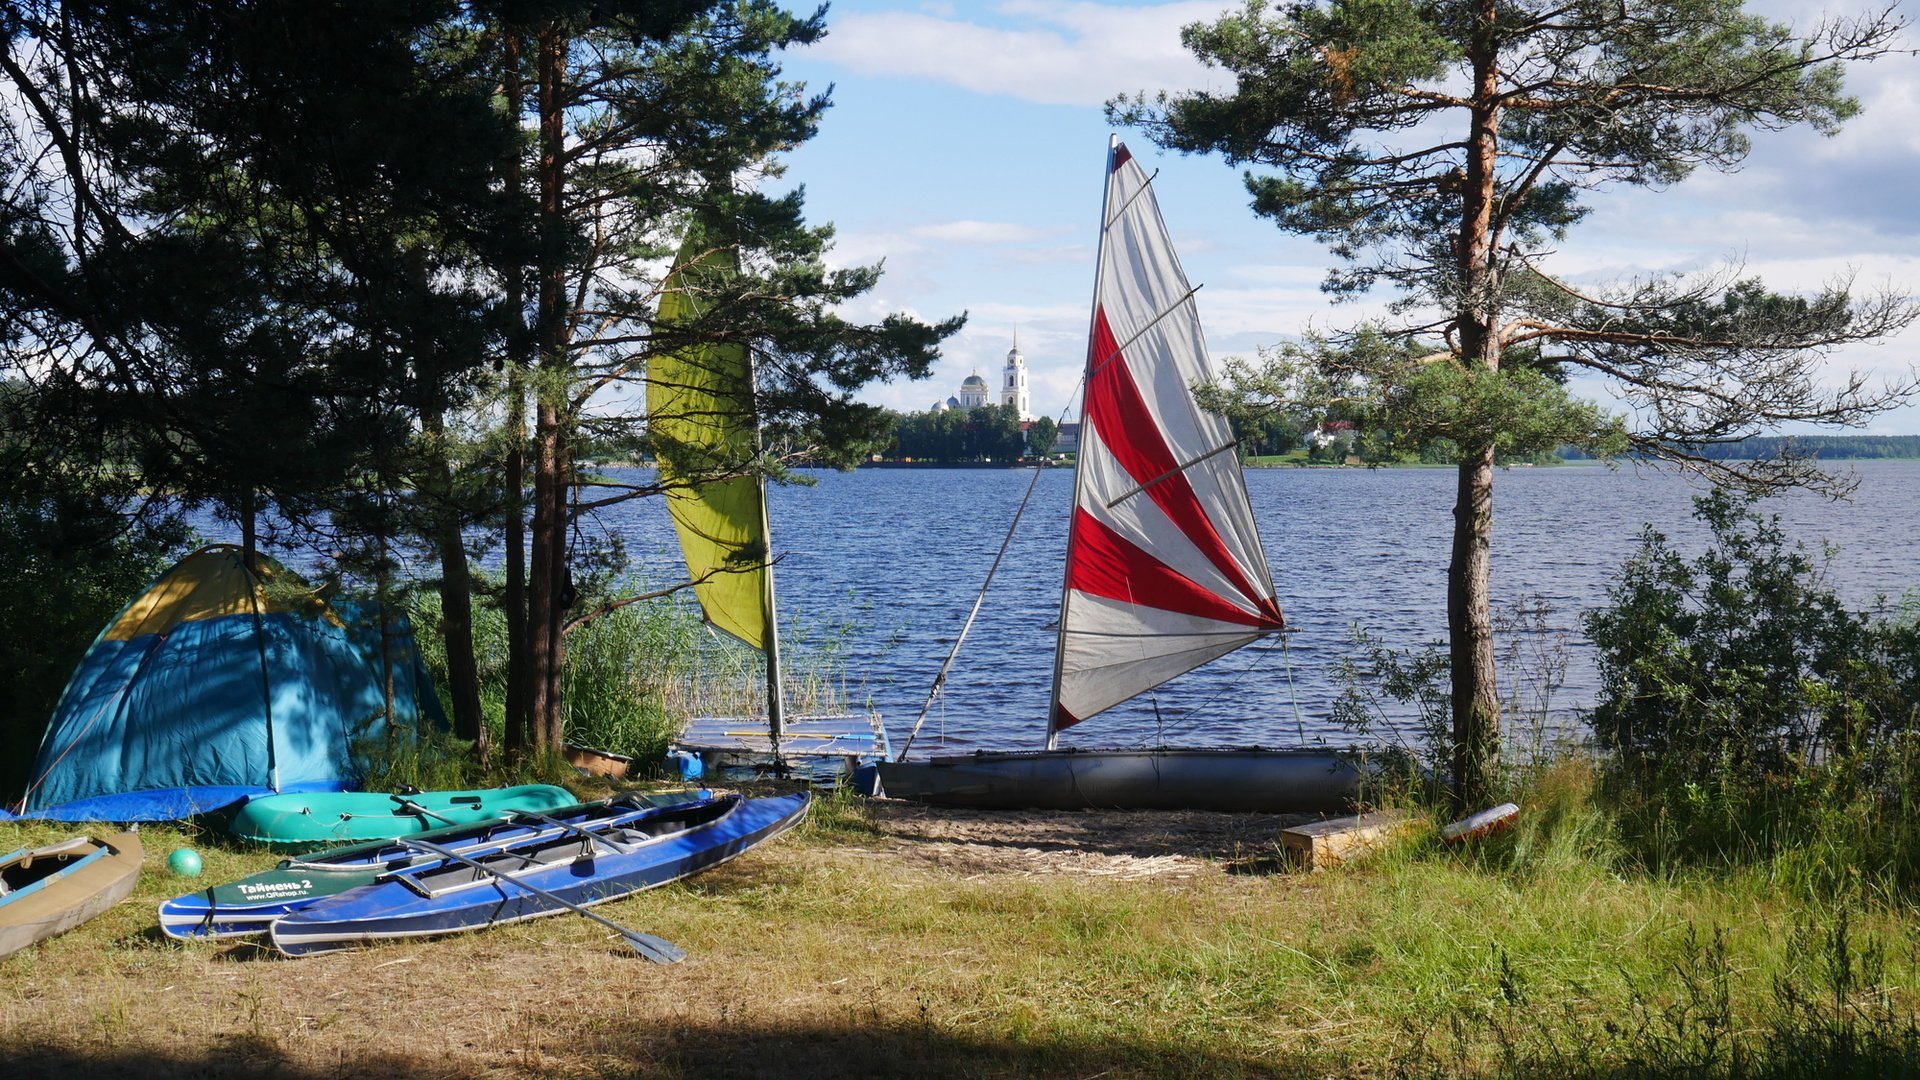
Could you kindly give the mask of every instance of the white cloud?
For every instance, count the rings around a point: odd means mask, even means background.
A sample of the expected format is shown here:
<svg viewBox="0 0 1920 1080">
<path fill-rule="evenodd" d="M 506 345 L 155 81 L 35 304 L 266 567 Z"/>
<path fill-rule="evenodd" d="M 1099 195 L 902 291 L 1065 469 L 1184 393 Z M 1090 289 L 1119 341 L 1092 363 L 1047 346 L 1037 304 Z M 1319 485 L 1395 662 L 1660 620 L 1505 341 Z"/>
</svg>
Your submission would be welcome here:
<svg viewBox="0 0 1920 1080">
<path fill-rule="evenodd" d="M 827 38 L 810 53 L 864 74 L 918 77 L 951 84 L 979 93 L 999 94 L 1043 104 L 1097 106 L 1122 91 L 1199 88 L 1224 76 L 1210 74 L 1180 44 L 1179 31 L 1184 25 L 1218 16 L 1226 5 L 1220 0 L 1207 0 L 1138 7 L 1112 7 L 1097 3 L 1026 0 L 1001 4 L 965 17 L 927 12 L 851 13 L 837 17 Z"/>
<path fill-rule="evenodd" d="M 1814 141 L 1821 157 L 1839 159 L 1920 154 L 1920 128 L 1913 121 L 1920 108 L 1920 57 L 1902 56 L 1884 59 L 1870 66 L 1856 66 L 1848 71 L 1847 89 L 1862 102 L 1862 113 L 1847 122 L 1836 137 Z"/>
<path fill-rule="evenodd" d="M 940 261 L 967 248 L 996 262 L 1026 265 L 1053 265 L 1063 263 L 1091 263 L 1092 247 L 1085 244 L 1040 243 L 1059 235 L 1061 229 L 1004 222 L 950 221 L 912 225 L 897 231 L 872 232 L 846 229 L 838 234 L 827 261 L 834 267 L 865 265 L 885 260 L 890 275 L 905 266 Z"/>
<path fill-rule="evenodd" d="M 914 236 L 944 243 L 992 245 L 1024 243 L 1044 237 L 1047 231 L 1016 223 L 975 221 L 935 222 L 916 226 L 910 231 Z"/>
<path fill-rule="evenodd" d="M 1051 246 L 1022 248 L 1002 253 L 1009 263 L 1026 266 L 1070 266 L 1087 268 L 1087 278 L 1090 288 L 1094 248 L 1092 244 L 1067 244 Z"/>
</svg>

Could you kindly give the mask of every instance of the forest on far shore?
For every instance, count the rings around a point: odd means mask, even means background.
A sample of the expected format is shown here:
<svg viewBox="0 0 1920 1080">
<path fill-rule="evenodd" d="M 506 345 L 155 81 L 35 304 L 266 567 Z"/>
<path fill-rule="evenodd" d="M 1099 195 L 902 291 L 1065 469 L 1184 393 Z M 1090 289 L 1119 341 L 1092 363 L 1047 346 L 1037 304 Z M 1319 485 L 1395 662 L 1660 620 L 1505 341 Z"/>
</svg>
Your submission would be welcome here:
<svg viewBox="0 0 1920 1080">
<path fill-rule="evenodd" d="M 1811 456 L 1829 460 L 1864 459 L 1920 459 L 1920 435 L 1881 436 L 1877 435 L 1768 436 L 1688 448 L 1711 460 L 1749 460 L 1777 458 L 1789 452 L 1796 456 Z M 1572 460 L 1587 459 L 1590 455 L 1570 448 L 1560 450 L 1560 457 Z"/>
</svg>

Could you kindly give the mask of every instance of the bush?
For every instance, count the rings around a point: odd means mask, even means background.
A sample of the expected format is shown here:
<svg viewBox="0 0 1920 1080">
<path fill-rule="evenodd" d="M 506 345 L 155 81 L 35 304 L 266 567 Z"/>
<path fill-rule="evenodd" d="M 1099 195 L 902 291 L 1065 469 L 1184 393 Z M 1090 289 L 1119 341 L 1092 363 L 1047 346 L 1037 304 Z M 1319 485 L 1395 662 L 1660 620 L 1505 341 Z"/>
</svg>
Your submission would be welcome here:
<svg viewBox="0 0 1920 1080">
<path fill-rule="evenodd" d="M 567 637 L 563 676 L 566 739 L 573 744 L 633 757 L 645 766 L 662 761 L 667 742 L 677 733 L 679 720 L 669 715 L 667 699 L 679 684 L 692 678 L 704 631 L 696 615 L 685 606 L 666 602 L 627 605 L 580 627 Z"/>
<path fill-rule="evenodd" d="M 757 655 L 706 630 L 694 605 L 671 598 L 621 606 L 575 628 L 567 637 L 563 665 L 564 739 L 573 744 L 632 757 L 645 766 L 661 761 L 667 743 L 687 716 L 700 714 L 749 715 L 764 712 L 764 669 Z M 496 747 L 504 737 L 508 649 L 506 621 L 498 608 L 476 606 L 472 627 L 484 718 Z M 839 658 L 832 640 L 816 642 L 802 638 L 787 654 L 790 707 L 815 708 L 836 696 L 830 680 Z M 423 589 L 413 596 L 413 619 L 421 652 L 438 690 L 444 694 L 447 672 L 437 593 Z"/>
<path fill-rule="evenodd" d="M 1370 751 L 1384 774 L 1418 780 L 1419 799 L 1442 810 L 1445 784 L 1453 758 L 1451 663 L 1444 641 L 1435 641 L 1420 649 L 1396 649 L 1357 625 L 1350 629 L 1352 652 L 1335 659 L 1332 672 L 1342 690 L 1331 708 L 1331 718 L 1348 732 L 1377 743 Z M 1542 596 L 1523 596 L 1495 610 L 1493 619 L 1500 669 L 1506 677 L 1500 689 L 1501 775 L 1496 778 L 1496 791 L 1509 791 L 1529 782 L 1533 771 L 1553 765 L 1566 750 L 1566 733 L 1554 717 L 1554 695 L 1565 683 L 1569 654 L 1566 632 L 1555 624 L 1553 608 Z"/>
<path fill-rule="evenodd" d="M 1585 618 L 1597 650 L 1602 686 L 1592 714 L 1595 737 L 1607 757 L 1608 783 L 1627 840 L 1653 866 L 1685 861 L 1770 859 L 1808 888 L 1844 887 L 1855 879 L 1906 887 L 1920 883 L 1920 818 L 1905 795 L 1920 772 L 1916 702 L 1920 700 L 1920 637 L 1912 603 L 1897 612 L 1849 611 L 1826 583 L 1824 570 L 1837 553 L 1829 546 L 1818 557 L 1784 537 L 1777 516 L 1761 516 L 1748 501 L 1717 492 L 1696 500 L 1696 515 L 1713 531 L 1709 549 L 1689 561 L 1651 528 L 1609 592 L 1608 604 Z"/>
</svg>

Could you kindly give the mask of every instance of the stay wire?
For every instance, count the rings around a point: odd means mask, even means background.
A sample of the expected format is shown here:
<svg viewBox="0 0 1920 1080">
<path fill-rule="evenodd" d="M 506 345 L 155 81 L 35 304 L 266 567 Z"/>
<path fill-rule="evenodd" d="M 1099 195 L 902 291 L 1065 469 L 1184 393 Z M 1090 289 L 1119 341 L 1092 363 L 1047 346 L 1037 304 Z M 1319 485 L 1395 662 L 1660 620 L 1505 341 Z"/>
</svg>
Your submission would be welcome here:
<svg viewBox="0 0 1920 1080">
<path fill-rule="evenodd" d="M 1290 706 L 1294 716 L 1299 743 L 1303 748 L 1308 743 L 1304 728 L 1304 721 L 1298 705 L 1296 682 L 1291 661 L 1289 634 L 1284 628 L 1280 633 Z"/>
<path fill-rule="evenodd" d="M 1034 468 L 1032 477 L 966 619 L 947 657 L 937 673 L 921 710 L 895 760 L 904 761 L 937 699 L 942 702 L 942 735 L 944 739 L 944 701 L 941 697 L 947 677 L 968 634 L 979 613 L 991 584 L 1010 546 L 1020 521 L 1029 505 L 1045 466 Z M 1070 414 L 1072 406 L 1086 380 L 1082 377 L 1061 416 Z"/>
</svg>

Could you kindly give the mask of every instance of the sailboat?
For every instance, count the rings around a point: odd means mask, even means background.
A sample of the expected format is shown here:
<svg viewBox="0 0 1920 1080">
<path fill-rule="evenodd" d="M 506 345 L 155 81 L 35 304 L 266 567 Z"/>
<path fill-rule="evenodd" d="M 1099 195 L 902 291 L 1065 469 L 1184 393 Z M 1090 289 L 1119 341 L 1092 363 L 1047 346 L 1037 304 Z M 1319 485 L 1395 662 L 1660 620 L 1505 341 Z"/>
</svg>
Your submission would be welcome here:
<svg viewBox="0 0 1920 1080">
<path fill-rule="evenodd" d="M 646 381 L 649 429 L 669 512 L 706 624 L 764 655 L 766 715 L 690 718 L 668 749 L 683 778 L 795 774 L 828 783 L 888 754 L 885 730 L 872 714 L 788 717 L 783 686 L 770 531 L 763 476 L 751 467 L 760 452 L 752 356 L 746 343 L 713 341 L 710 334 L 692 335 L 706 340 L 660 351 L 651 359 Z M 696 227 L 690 232 L 664 285 L 657 321 L 665 337 L 711 316 L 713 298 L 737 271 L 737 254 Z"/>
<path fill-rule="evenodd" d="M 1064 809 L 1098 807 L 1289 811 L 1335 809 L 1354 795 L 1362 776 L 1355 764 L 1337 751 L 1224 748 L 1077 749 L 1058 746 L 1059 733 L 1199 666 L 1285 629 L 1228 422 L 1198 405 L 1193 388 L 1213 379 L 1193 295 L 1178 260 L 1146 174 L 1116 137 L 1109 147 L 1072 513 L 1044 749 L 881 762 L 877 770 L 887 796 L 962 806 Z"/>
</svg>

